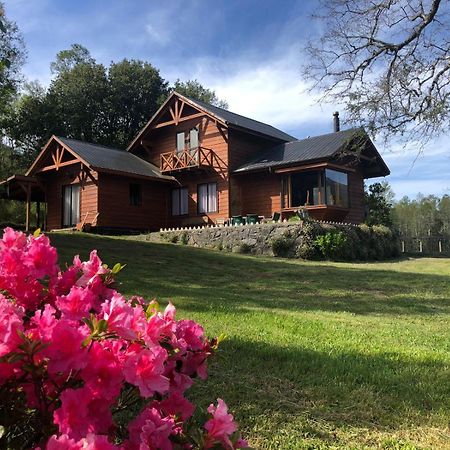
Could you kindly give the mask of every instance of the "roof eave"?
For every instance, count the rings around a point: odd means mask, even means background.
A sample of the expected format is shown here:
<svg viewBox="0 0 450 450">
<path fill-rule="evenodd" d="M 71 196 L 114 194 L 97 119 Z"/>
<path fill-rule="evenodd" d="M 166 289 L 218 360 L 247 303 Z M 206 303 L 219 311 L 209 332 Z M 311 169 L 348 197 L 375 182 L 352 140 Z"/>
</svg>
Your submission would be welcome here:
<svg viewBox="0 0 450 450">
<path fill-rule="evenodd" d="M 92 167 L 92 169 L 100 173 L 106 173 L 119 175 L 126 176 L 130 178 L 146 179 L 149 180 L 162 182 L 171 183 L 176 182 L 176 179 L 173 177 L 165 175 L 158 176 L 148 175 L 137 174 L 135 173 L 106 168 L 98 167 Z"/>
</svg>

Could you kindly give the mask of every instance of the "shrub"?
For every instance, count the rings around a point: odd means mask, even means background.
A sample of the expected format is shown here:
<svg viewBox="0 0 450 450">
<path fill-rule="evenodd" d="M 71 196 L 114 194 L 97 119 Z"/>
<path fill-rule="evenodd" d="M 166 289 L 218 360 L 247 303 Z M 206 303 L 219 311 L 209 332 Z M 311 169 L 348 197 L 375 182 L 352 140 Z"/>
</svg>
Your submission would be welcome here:
<svg viewBox="0 0 450 450">
<path fill-rule="evenodd" d="M 29 236 L 6 228 L 0 245 L 0 414 L 3 419 L 0 436 L 1 448 L 94 449 L 110 450 L 115 449 L 233 449 L 246 447 L 246 443 L 238 437 L 236 425 L 222 400 L 208 408 L 209 418 L 202 429 L 195 425 L 186 426 L 196 407 L 183 396 L 197 377 L 204 379 L 207 375 L 207 361 L 217 348 L 219 339 L 208 340 L 201 325 L 189 320 L 175 320 L 175 307 L 170 303 L 162 312 L 155 301 L 148 302 L 139 297 L 125 298 L 115 288 L 116 277 L 123 267 L 118 263 L 111 269 L 102 264 L 95 250 L 91 252 L 89 261 L 83 262 L 76 255 L 72 265 L 62 272 L 57 265 L 57 253 L 45 235 Z M 124 411 L 131 413 L 136 404 L 142 406 L 137 415 L 125 425 L 117 421 Z"/>
<path fill-rule="evenodd" d="M 253 246 L 250 244 L 244 242 L 240 244 L 238 251 L 238 253 L 247 254 L 251 253 L 253 249 Z"/>
<path fill-rule="evenodd" d="M 281 236 L 272 239 L 271 243 L 272 251 L 275 256 L 283 257 L 287 257 L 294 253 L 295 247 L 295 239 L 290 234 L 286 233 Z"/>
<path fill-rule="evenodd" d="M 180 236 L 180 240 L 181 244 L 186 245 L 188 244 L 188 234 L 186 232 L 182 232 Z"/>
<path fill-rule="evenodd" d="M 347 236 L 341 231 L 332 230 L 327 232 L 326 233 L 315 238 L 314 243 L 317 248 L 322 256 L 328 259 L 336 258 L 341 259 L 344 253 L 345 246 L 347 242 Z"/>
</svg>

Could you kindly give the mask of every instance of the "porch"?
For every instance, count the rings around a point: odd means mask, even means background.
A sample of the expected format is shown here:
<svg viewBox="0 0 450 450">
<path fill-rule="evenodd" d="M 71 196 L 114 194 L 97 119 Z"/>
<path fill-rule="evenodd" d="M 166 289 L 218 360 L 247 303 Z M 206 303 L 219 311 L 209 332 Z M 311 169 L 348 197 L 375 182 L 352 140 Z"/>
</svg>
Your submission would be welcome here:
<svg viewBox="0 0 450 450">
<path fill-rule="evenodd" d="M 25 223 L 25 229 L 28 233 L 30 229 L 31 221 L 31 207 L 32 203 L 36 203 L 34 223 L 35 228 L 39 228 L 46 229 L 46 203 L 45 190 L 43 185 L 36 177 L 16 174 L 3 181 L 0 182 L 0 199 L 21 201 L 25 203 L 26 216 Z M 44 207 L 42 212 L 41 208 L 42 204 Z"/>
</svg>

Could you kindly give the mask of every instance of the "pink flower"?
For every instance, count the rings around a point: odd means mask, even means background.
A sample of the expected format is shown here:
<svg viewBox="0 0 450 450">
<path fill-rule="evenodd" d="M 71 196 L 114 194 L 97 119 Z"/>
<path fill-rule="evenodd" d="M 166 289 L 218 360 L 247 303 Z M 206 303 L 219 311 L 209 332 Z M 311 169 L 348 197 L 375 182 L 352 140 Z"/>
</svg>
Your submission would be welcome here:
<svg viewBox="0 0 450 450">
<path fill-rule="evenodd" d="M 108 330 L 116 332 L 119 337 L 130 340 L 135 340 L 143 333 L 146 327 L 146 320 L 143 309 L 140 305 L 132 306 L 123 296 L 116 292 L 115 291 L 111 299 L 104 302 L 101 306 L 103 317 L 108 323 Z"/>
<path fill-rule="evenodd" d="M 208 407 L 208 411 L 212 416 L 212 418 L 206 422 L 204 426 L 208 433 L 206 439 L 205 448 L 211 448 L 218 442 L 222 444 L 227 449 L 233 449 L 233 445 L 230 440 L 230 435 L 234 433 L 237 429 L 237 425 L 234 421 L 233 417 L 230 413 L 229 415 L 227 406 L 223 400 L 219 398 L 217 408 L 212 404 Z"/>
<path fill-rule="evenodd" d="M 44 341 L 50 341 L 52 337 L 53 330 L 57 323 L 55 316 L 56 310 L 50 304 L 46 304 L 43 310 L 37 310 L 33 316 L 30 321 L 30 329 L 35 337 Z"/>
<path fill-rule="evenodd" d="M 16 306 L 0 293 L 0 357 L 12 352 L 20 344 L 21 340 L 17 331 L 23 331 L 22 318 L 24 312 L 22 308 Z"/>
<path fill-rule="evenodd" d="M 148 450 L 173 450 L 173 445 L 168 436 L 174 433 L 175 421 L 171 418 L 161 416 L 157 409 L 153 408 L 147 408 L 128 425 L 129 435 L 129 442 L 127 448 L 131 449 Z"/>
<path fill-rule="evenodd" d="M 87 418 L 88 416 L 88 402 L 89 404 L 88 390 L 83 388 L 79 389 L 67 389 L 61 393 L 61 407 L 55 410 L 54 415 L 54 423 L 59 426 L 59 431 L 69 437 L 77 440 L 86 435 L 89 427 Z"/>
<path fill-rule="evenodd" d="M 93 282 L 96 277 L 100 275 L 108 273 L 108 269 L 105 268 L 102 264 L 102 262 L 98 256 L 96 250 L 93 250 L 90 254 L 90 258 L 88 262 L 83 262 L 81 268 L 82 276 L 77 280 L 76 285 L 84 287 Z"/>
<path fill-rule="evenodd" d="M 65 434 L 63 434 L 58 437 L 55 435 L 51 436 L 47 443 L 46 450 L 81 450 L 83 445 L 79 442 L 77 442 L 73 439 L 71 439 Z"/>
<path fill-rule="evenodd" d="M 83 444 L 83 450 L 115 450 L 119 448 L 108 441 L 107 436 L 101 435 L 97 435 L 89 433 L 86 438 L 82 440 Z"/>
<path fill-rule="evenodd" d="M 159 403 L 159 407 L 164 414 L 167 415 L 180 417 L 184 422 L 191 417 L 195 409 L 194 405 L 187 400 L 180 392 L 175 392 L 167 398 Z"/>
<path fill-rule="evenodd" d="M 111 349 L 104 349 L 99 342 L 94 342 L 88 353 L 86 366 L 81 372 L 81 376 L 92 395 L 97 398 L 103 398 L 111 400 L 118 396 L 120 392 L 123 380 L 122 370 L 116 358 Z"/>
<path fill-rule="evenodd" d="M 124 365 L 123 371 L 126 381 L 138 387 L 141 395 L 145 398 L 151 397 L 156 392 L 163 394 L 169 390 L 169 379 L 163 375 L 164 369 L 164 363 L 167 358 L 167 352 L 161 347 L 153 347 L 149 349 L 144 349 L 132 354 L 126 361 Z"/>
<path fill-rule="evenodd" d="M 68 294 L 63 296 L 57 297 L 56 305 L 62 313 L 64 318 L 71 320 L 81 320 L 82 318 L 89 317 L 89 311 L 93 308 L 96 297 L 89 289 L 76 286 L 73 286 Z"/>
<path fill-rule="evenodd" d="M 66 372 L 72 369 L 76 370 L 83 368 L 86 364 L 86 349 L 82 349 L 82 342 L 88 334 L 81 328 L 76 328 L 71 321 L 64 320 L 60 320 L 52 331 L 52 344 L 43 351 L 48 358 L 49 356 L 48 369 L 49 374 L 55 374 L 59 372 Z"/>
<path fill-rule="evenodd" d="M 84 437 L 89 433 L 106 434 L 112 425 L 112 415 L 110 409 L 110 403 L 103 399 L 92 398 L 92 394 L 87 386 L 79 389 L 66 389 L 61 395 L 61 407 L 55 410 L 54 415 L 54 422 L 59 428 L 60 432 L 68 435 L 68 437 L 75 439 L 80 439 Z"/>
</svg>

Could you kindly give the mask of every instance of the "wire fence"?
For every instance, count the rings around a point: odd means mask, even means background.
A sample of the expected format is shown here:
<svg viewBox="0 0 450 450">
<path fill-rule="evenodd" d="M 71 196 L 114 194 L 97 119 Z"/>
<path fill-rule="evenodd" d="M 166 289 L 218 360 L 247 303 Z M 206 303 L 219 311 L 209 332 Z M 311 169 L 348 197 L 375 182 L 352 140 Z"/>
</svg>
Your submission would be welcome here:
<svg viewBox="0 0 450 450">
<path fill-rule="evenodd" d="M 438 236 L 410 237 L 400 236 L 401 253 L 408 254 L 438 256 L 450 256 L 450 238 L 446 237 Z"/>
</svg>

